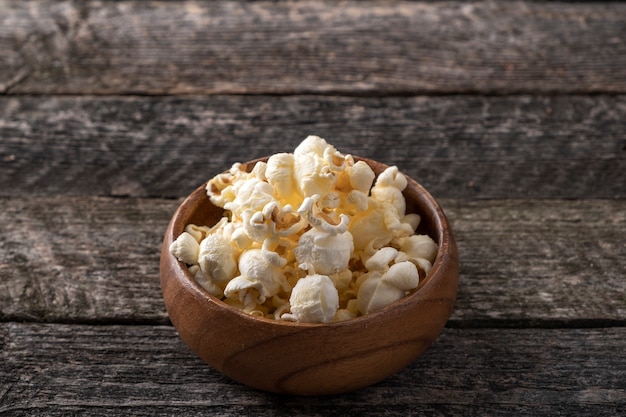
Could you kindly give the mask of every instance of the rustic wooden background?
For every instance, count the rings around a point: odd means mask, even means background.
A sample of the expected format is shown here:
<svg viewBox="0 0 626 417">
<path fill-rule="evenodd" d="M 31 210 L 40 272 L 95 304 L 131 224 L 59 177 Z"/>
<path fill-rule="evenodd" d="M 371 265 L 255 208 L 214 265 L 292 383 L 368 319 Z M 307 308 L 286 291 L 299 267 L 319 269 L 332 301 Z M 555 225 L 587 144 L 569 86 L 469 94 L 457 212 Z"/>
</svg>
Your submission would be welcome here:
<svg viewBox="0 0 626 417">
<path fill-rule="evenodd" d="M 324 415 L 415 415 L 618 416 L 626 407 L 626 5 L 618 1 L 241 1 L 0 1 L 0 415 L 205 415 L 239 416 Z M 460 288 L 455 310 L 443 334 L 427 353 L 404 371 L 372 387 L 341 396 L 322 398 L 283 397 L 255 391 L 226 379 L 201 362 L 187 349 L 167 320 L 158 282 L 158 257 L 165 226 L 183 196 L 232 163 L 292 149 L 309 133 L 323 136 L 343 151 L 397 165 L 424 185 L 440 201 L 453 225 L 461 256 Z"/>
</svg>

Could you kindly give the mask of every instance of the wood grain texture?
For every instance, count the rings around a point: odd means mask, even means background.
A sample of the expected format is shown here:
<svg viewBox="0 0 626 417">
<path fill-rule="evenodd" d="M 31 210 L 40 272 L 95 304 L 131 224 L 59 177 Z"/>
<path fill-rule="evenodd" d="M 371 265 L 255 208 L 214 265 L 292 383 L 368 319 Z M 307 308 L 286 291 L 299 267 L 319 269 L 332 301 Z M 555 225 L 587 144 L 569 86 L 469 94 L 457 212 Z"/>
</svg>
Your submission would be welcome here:
<svg viewBox="0 0 626 417">
<path fill-rule="evenodd" d="M 165 415 L 277 416 L 282 415 L 371 416 L 441 415 L 548 416 L 586 415 L 615 416 L 626 404 L 626 365 L 616 353 L 622 350 L 626 328 L 529 330 L 517 329 L 447 329 L 426 354 L 399 373 L 374 386 L 340 396 L 304 398 L 266 394 L 235 383 L 221 376 L 194 356 L 169 326 L 97 326 L 2 323 L 0 331 L 0 414 L 13 416 L 42 415 L 56 416 L 77 414 L 154 416 Z"/>
<path fill-rule="evenodd" d="M 0 0 L 0 416 L 65 415 L 372 416 L 618 416 L 626 409 L 626 366 L 623 358 L 626 336 L 626 135 L 626 1 L 602 1 L 278 1 Z M 452 224 L 460 254 L 460 287 L 453 314 L 442 334 L 426 354 L 403 371 L 371 387 L 345 395 L 322 398 L 302 398 L 263 394 L 228 380 L 196 358 L 168 323 L 158 283 L 159 250 L 164 229 L 180 198 L 231 163 L 289 150 L 311 132 L 326 137 L 343 151 L 397 165 L 424 185 L 442 204 Z"/>
<path fill-rule="evenodd" d="M 244 161 L 278 152 L 290 152 L 309 134 L 319 134 L 342 151 L 395 165 L 422 184 L 437 198 L 626 198 L 626 138 L 623 133 L 626 116 L 626 96 L 599 96 L 536 97 L 532 96 L 496 97 L 472 96 L 359 98 L 325 96 L 305 96 L 121 97 L 0 97 L 0 195 L 9 197 L 36 195 L 86 195 L 152 197 L 180 197 L 189 194 L 195 187 L 238 161 Z"/>
<path fill-rule="evenodd" d="M 455 200 L 446 202 L 445 208 L 456 234 L 460 253 L 461 274 L 458 299 L 454 315 L 455 325 L 487 325 L 518 326 L 520 321 L 526 325 L 551 326 L 551 322 L 572 326 L 580 325 L 592 326 L 604 323 L 626 324 L 626 243 L 626 212 L 624 200 L 612 201 L 542 201 L 538 200 L 478 201 Z"/>
<path fill-rule="evenodd" d="M 274 2 L 223 1 L 217 2 L 67 1 L 33 1 L 1 0 L 0 7 L 0 92 L 15 94 L 284 94 L 305 93 L 362 94 L 469 93 L 476 92 L 502 94 L 526 92 L 561 93 L 605 92 L 625 93 L 626 85 L 626 4 L 619 2 L 593 2 L 585 3 L 517 1 L 513 2 L 474 1 L 470 2 L 334 2 L 330 1 Z"/>
<path fill-rule="evenodd" d="M 443 199 L 439 201 L 450 220 L 460 253 L 460 275 L 458 296 L 449 325 L 456 327 L 494 326 L 503 327 L 541 327 L 626 325 L 626 248 L 623 238 L 626 234 L 626 200 L 495 200 L 475 201 Z M 167 323 L 167 318 L 160 292 L 158 271 L 160 247 L 167 223 L 179 204 L 178 200 L 74 197 L 40 198 L 0 198 L 0 321 L 23 321 L 106 323 Z"/>
<path fill-rule="evenodd" d="M 0 320 L 119 322 L 168 322 L 161 299 L 158 280 L 159 251 L 165 227 L 176 205 L 175 201 L 77 198 L 51 198 L 47 199 L 0 199 L 2 218 L 0 222 Z"/>
</svg>

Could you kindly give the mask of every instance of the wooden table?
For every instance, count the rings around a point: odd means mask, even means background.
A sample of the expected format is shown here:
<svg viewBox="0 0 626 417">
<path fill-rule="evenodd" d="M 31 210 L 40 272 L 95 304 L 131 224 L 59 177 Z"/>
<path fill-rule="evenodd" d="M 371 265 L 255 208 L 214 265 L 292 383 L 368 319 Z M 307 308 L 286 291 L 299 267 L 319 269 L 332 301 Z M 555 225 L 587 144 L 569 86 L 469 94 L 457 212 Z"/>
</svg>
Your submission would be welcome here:
<svg viewBox="0 0 626 417">
<path fill-rule="evenodd" d="M 64 415 L 379 416 L 431 415 L 618 416 L 626 407 L 626 2 L 496 1 L 450 2 L 220 1 L 0 1 L 0 416 Z M 222 377 L 192 354 L 171 326 L 162 302 L 158 278 L 159 249 L 165 226 L 181 199 L 199 184 L 236 162 L 293 149 L 307 134 L 320 134 L 342 151 L 393 164 L 422 183 L 439 200 L 452 223 L 459 246 L 461 266 L 459 294 L 452 317 L 437 342 L 407 369 L 374 386 L 344 395 L 320 398 L 285 397 L 256 391 Z"/>
</svg>

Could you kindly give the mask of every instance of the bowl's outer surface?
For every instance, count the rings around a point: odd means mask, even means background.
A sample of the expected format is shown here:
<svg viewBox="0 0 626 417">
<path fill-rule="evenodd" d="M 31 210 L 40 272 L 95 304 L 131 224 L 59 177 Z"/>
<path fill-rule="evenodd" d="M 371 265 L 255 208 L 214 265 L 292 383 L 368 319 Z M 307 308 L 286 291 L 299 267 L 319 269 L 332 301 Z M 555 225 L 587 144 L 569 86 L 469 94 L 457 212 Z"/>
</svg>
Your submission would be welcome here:
<svg viewBox="0 0 626 417">
<path fill-rule="evenodd" d="M 458 276 L 458 254 L 452 233 L 445 215 L 437 203 L 417 182 L 409 178 L 409 184 L 404 193 L 407 203 L 407 212 L 419 213 L 422 218 L 418 232 L 429 234 L 438 244 L 438 254 L 432 269 L 416 291 L 394 304 L 378 312 L 347 321 L 327 324 L 291 323 L 253 317 L 227 305 L 203 290 L 188 272 L 186 266 L 175 259 L 169 252 L 169 246 L 189 223 L 213 225 L 222 215 L 222 209 L 212 206 L 203 186 L 195 190 L 179 207 L 168 226 L 163 243 L 160 268 L 161 282 L 164 300 L 170 319 L 182 338 L 196 354 L 218 371 L 235 380 L 258 389 L 272 392 L 305 395 L 337 394 L 368 386 L 383 379 L 404 368 L 416 358 L 438 337 L 451 313 L 456 295 Z M 387 166 L 370 160 L 354 157 L 367 162 L 378 175 Z"/>
</svg>

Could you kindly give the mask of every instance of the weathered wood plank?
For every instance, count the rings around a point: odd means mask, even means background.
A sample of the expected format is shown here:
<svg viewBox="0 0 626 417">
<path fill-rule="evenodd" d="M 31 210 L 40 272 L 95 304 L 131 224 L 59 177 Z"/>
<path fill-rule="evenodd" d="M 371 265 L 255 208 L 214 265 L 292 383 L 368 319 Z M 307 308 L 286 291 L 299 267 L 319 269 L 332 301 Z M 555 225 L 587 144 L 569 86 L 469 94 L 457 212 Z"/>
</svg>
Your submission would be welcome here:
<svg viewBox="0 0 626 417">
<path fill-rule="evenodd" d="M 626 200 L 614 201 L 551 201 L 525 200 L 487 201 L 445 200 L 445 208 L 454 228 L 459 245 L 461 264 L 461 283 L 453 320 L 457 325 L 497 324 L 515 326 L 521 324 L 550 326 L 550 321 L 561 324 L 593 326 L 608 321 L 626 324 L 626 212 Z"/>
<path fill-rule="evenodd" d="M 450 323 L 452 327 L 503 326 L 531 327 L 626 325 L 626 244 L 626 200 L 488 200 L 474 201 L 445 199 L 441 202 L 451 221 L 459 247 L 461 268 L 459 294 Z M 24 321 L 103 323 L 167 323 L 158 281 L 159 250 L 166 225 L 178 204 L 178 200 L 60 197 L 56 198 L 0 198 L 0 321 Z"/>
<path fill-rule="evenodd" d="M 177 204 L 172 200 L 139 200 L 84 198 L 49 198 L 45 199 L 1 199 L 0 204 L 2 215 L 0 225 L 0 320 L 128 322 L 140 323 L 144 321 L 166 323 L 167 317 L 160 296 L 158 273 L 159 251 L 164 230 Z"/>
<path fill-rule="evenodd" d="M 320 134 L 343 151 L 397 165 L 428 188 L 436 197 L 501 198 L 626 198 L 626 139 L 623 132 L 626 115 L 626 96 L 513 97 L 464 96 L 361 98 L 310 96 L 277 97 L 267 96 L 161 97 L 0 97 L 0 196 L 58 195 L 149 196 L 180 197 L 237 161 L 244 161 L 277 152 L 291 151 L 308 134 Z"/>
<path fill-rule="evenodd" d="M 74 1 L 33 1 L 1 0 L 0 11 L 0 92 L 19 94 L 124 94 L 305 93 L 376 94 L 439 93 L 599 92 L 626 93 L 626 4 L 619 2 L 480 2 L 356 2 L 303 1 L 298 3 L 231 1 L 210 2 Z"/>
<path fill-rule="evenodd" d="M 614 416 L 626 405 L 626 364 L 616 352 L 623 351 L 626 328 L 529 330 L 511 329 L 446 329 L 438 340 L 425 354 L 403 371 L 374 386 L 340 396 L 304 398 L 272 395 L 249 389 L 223 377 L 197 359 L 178 337 L 173 328 L 166 326 L 106 326 L 48 325 L 0 323 L 0 414 L 16 416 L 29 415 L 72 415 L 86 413 L 93 415 L 202 415 L 208 413 L 225 416 L 325 415 L 330 416 L 482 415 L 551 416 L 583 415 Z"/>
</svg>

